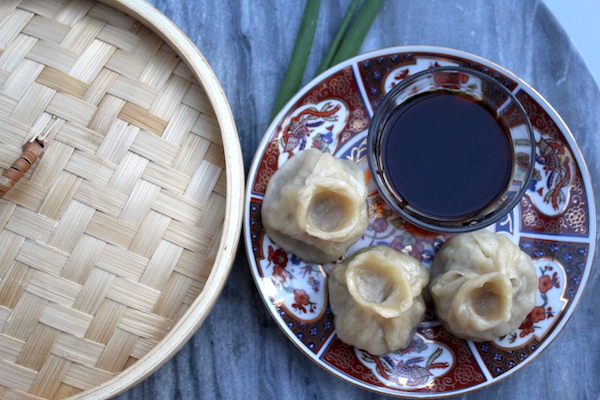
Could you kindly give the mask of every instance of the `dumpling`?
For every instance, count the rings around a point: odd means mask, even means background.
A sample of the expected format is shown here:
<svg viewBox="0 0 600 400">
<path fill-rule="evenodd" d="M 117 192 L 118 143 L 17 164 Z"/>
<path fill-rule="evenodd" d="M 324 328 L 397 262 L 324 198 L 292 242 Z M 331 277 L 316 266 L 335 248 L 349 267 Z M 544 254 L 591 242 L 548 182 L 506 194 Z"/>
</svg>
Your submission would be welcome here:
<svg viewBox="0 0 600 400">
<path fill-rule="evenodd" d="M 438 317 L 449 331 L 458 337 L 475 341 L 487 341 L 505 335 L 518 328 L 535 306 L 537 282 L 538 278 L 531 258 L 526 254 L 506 236 L 485 230 L 481 230 L 454 236 L 445 243 L 436 255 L 432 264 L 432 275 L 430 289 Z"/>
<path fill-rule="evenodd" d="M 368 194 L 362 170 L 352 161 L 339 159 L 315 149 L 309 149 L 298 153 L 281 166 L 269 180 L 262 206 L 262 223 L 269 238 L 286 251 L 294 254 L 304 261 L 316 263 L 323 263 L 335 261 L 343 255 L 346 250 L 360 238 L 368 227 L 368 220 L 366 199 Z"/>
<path fill-rule="evenodd" d="M 410 343 L 418 325 L 423 319 L 426 307 L 421 294 L 429 279 L 429 272 L 415 258 L 395 250 L 387 246 L 380 245 L 363 249 L 336 265 L 329 277 L 329 298 L 337 335 L 344 343 L 358 347 L 374 355 L 382 355 L 401 349 Z"/>
</svg>

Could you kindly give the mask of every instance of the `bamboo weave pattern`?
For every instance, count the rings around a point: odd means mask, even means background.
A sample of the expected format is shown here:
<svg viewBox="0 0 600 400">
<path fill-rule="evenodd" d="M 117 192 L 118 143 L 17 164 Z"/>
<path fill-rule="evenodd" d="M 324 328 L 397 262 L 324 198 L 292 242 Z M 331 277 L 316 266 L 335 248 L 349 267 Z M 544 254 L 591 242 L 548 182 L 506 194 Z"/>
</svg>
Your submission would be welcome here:
<svg viewBox="0 0 600 400">
<path fill-rule="evenodd" d="M 216 256 L 225 212 L 225 163 L 220 132 L 211 104 L 188 68 L 165 42 L 139 22 L 103 4 L 87 0 L 0 0 L 0 174 L 21 155 L 23 144 L 55 115 L 59 121 L 50 134 L 41 157 L 0 202 L 0 398 L 64 398 L 101 384 L 127 368 L 154 348 L 201 293 Z"/>
</svg>

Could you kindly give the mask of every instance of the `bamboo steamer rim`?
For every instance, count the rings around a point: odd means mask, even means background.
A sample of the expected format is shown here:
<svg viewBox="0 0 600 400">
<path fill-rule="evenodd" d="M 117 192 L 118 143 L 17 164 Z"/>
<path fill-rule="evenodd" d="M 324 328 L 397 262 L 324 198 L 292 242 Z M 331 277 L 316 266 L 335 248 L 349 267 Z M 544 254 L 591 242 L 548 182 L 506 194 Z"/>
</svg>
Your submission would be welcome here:
<svg viewBox="0 0 600 400">
<path fill-rule="evenodd" d="M 104 383 L 70 397 L 72 399 L 97 399 L 113 397 L 125 391 L 149 376 L 170 359 L 191 337 L 202 323 L 214 305 L 225 283 L 234 260 L 240 236 L 243 212 L 244 170 L 241 149 L 234 119 L 225 95 L 214 73 L 197 48 L 177 26 L 159 11 L 143 0 L 96 0 L 125 14 L 141 23 L 162 39 L 186 64 L 201 86 L 214 110 L 221 136 L 225 162 L 226 188 L 224 221 L 216 256 L 207 280 L 202 290 L 186 311 L 154 348 L 132 365 Z"/>
<path fill-rule="evenodd" d="M 136 363 L 112 379 L 101 385 L 72 397 L 72 399 L 96 399 L 112 397 L 130 388 L 156 371 L 174 355 L 191 337 L 202 323 L 212 308 L 226 281 L 234 259 L 240 236 L 242 219 L 243 202 L 244 174 L 242 154 L 234 118 L 224 93 L 212 69 L 196 47 L 184 33 L 171 21 L 153 6 L 143 0 L 98 0 L 120 11 L 141 22 L 169 44 L 187 64 L 203 87 L 214 108 L 221 132 L 226 160 L 227 192 L 224 226 L 230 228 L 223 230 L 218 253 L 210 275 L 204 288 L 191 307 L 155 348 Z"/>
</svg>

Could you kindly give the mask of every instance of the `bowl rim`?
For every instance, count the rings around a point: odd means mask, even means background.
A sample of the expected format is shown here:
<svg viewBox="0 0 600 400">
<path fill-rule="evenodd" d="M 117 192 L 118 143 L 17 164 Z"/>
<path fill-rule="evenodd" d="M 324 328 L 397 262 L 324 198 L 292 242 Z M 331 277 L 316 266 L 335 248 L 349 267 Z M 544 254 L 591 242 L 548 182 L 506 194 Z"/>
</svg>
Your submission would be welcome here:
<svg viewBox="0 0 600 400">
<path fill-rule="evenodd" d="M 372 122 L 369 126 L 367 135 L 368 147 L 367 155 L 369 170 L 379 193 L 393 210 L 406 220 L 415 225 L 434 232 L 454 234 L 469 232 L 484 228 L 500 220 L 516 206 L 527 191 L 528 183 L 532 178 L 535 160 L 535 137 L 533 128 L 526 110 L 514 94 L 500 82 L 493 77 L 473 69 L 460 66 L 440 66 L 430 68 L 411 75 L 393 87 L 384 97 L 372 116 Z M 417 210 L 409 212 L 395 200 L 400 197 L 383 178 L 384 172 L 381 163 L 380 153 L 383 130 L 375 132 L 380 125 L 378 121 L 384 118 L 383 113 L 395 103 L 397 94 L 419 79 L 438 72 L 454 72 L 473 76 L 495 85 L 514 102 L 525 121 L 524 125 L 529 139 L 529 148 L 528 155 L 531 162 L 523 181 L 524 183 L 514 197 L 500 211 L 487 218 L 490 207 L 489 205 L 483 210 L 483 214 L 461 220 L 462 222 L 453 220 L 447 221 L 436 221 L 434 217 L 427 216 Z M 455 91 L 453 88 L 448 91 Z M 514 163 L 518 163 L 515 158 Z"/>
</svg>

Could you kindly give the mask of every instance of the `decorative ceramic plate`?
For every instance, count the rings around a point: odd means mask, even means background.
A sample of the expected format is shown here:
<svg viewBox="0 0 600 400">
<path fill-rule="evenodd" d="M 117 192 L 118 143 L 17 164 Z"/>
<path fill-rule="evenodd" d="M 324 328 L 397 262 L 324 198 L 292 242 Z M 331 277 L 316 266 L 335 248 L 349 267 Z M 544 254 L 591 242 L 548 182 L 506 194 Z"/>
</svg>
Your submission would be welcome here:
<svg viewBox="0 0 600 400">
<path fill-rule="evenodd" d="M 331 373 L 363 388 L 398 397 L 432 397 L 454 395 L 485 387 L 517 371 L 535 358 L 563 328 L 578 302 L 590 272 L 596 234 L 596 216 L 590 178 L 582 156 L 568 128 L 548 103 L 535 91 L 512 73 L 489 61 L 461 51 L 430 46 L 410 46 L 384 49 L 358 56 L 331 69 L 315 79 L 293 98 L 270 126 L 259 147 L 249 174 L 245 207 L 245 239 L 251 267 L 257 286 L 270 312 L 288 337 L 308 356 Z M 348 250 L 346 256 L 365 246 L 384 244 L 417 258 L 427 269 L 447 236 L 418 229 L 399 218 L 382 200 L 370 179 L 366 153 L 366 137 L 372 114 L 388 90 L 404 78 L 418 71 L 441 65 L 458 65 L 482 71 L 500 81 L 515 94 L 525 107 L 535 131 L 537 149 L 534 175 L 528 191 L 518 206 L 503 219 L 488 228 L 507 236 L 533 259 L 539 278 L 538 290 L 535 308 L 515 331 L 489 342 L 479 343 L 458 339 L 444 329 L 436 318 L 431 304 L 411 343 L 404 349 L 382 356 L 375 356 L 341 342 L 336 335 L 333 316 L 328 301 L 327 278 L 332 265 L 305 264 L 293 254 L 287 254 L 265 235 L 261 222 L 261 204 L 269 179 L 280 166 L 302 149 L 314 148 L 357 163 L 365 171 L 370 195 L 368 199 L 369 228 L 358 242 Z"/>
</svg>

